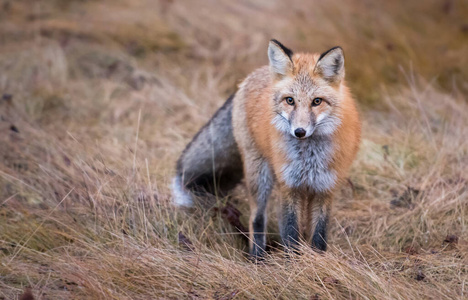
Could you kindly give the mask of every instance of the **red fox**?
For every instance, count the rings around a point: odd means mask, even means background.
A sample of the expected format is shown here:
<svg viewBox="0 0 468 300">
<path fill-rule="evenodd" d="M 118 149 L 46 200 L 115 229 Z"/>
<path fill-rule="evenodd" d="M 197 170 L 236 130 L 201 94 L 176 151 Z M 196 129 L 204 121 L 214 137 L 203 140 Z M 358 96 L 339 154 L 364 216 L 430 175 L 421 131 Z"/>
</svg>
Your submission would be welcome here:
<svg viewBox="0 0 468 300">
<path fill-rule="evenodd" d="M 210 194 L 224 195 L 244 177 L 250 196 L 251 215 L 250 220 L 250 255 L 257 257 L 263 256 L 265 249 L 266 208 L 273 186 L 277 185 L 281 193 L 280 234 L 285 247 L 295 249 L 300 239 L 304 239 L 316 250 L 325 251 L 327 247 L 327 229 L 333 195 L 343 180 L 359 148 L 361 125 L 355 102 L 345 83 L 344 55 L 341 47 L 334 47 L 322 54 L 294 53 L 276 40 L 271 40 L 268 49 L 269 66 L 262 67 L 254 71 L 240 84 L 237 92 L 226 101 L 213 117 L 196 135 L 183 152 L 177 163 L 177 173 L 173 183 L 173 193 L 175 204 L 191 206 L 195 197 Z"/>
</svg>

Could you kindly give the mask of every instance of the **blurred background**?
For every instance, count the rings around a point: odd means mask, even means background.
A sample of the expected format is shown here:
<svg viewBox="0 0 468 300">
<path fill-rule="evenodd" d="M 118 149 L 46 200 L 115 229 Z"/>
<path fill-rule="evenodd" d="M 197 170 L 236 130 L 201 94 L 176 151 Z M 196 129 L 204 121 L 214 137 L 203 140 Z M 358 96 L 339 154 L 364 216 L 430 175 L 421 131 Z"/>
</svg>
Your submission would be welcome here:
<svg viewBox="0 0 468 300">
<path fill-rule="evenodd" d="M 234 91 L 236 84 L 251 70 L 266 63 L 265 47 L 269 38 L 276 38 L 294 50 L 320 52 L 338 44 L 345 48 L 347 77 L 355 93 L 362 102 L 379 106 L 380 89 L 407 83 L 406 75 L 413 72 L 449 91 L 467 92 L 466 88 L 468 41 L 468 2 L 459 0 L 397 1 L 319 1 L 233 1 L 121 0 L 112 1 L 102 0 L 48 0 L 14 1 L 2 0 L 0 11 L 0 37 L 2 44 L 2 75 L 19 72 L 21 68 L 35 64 L 36 74 L 24 74 L 16 76 L 35 76 L 40 79 L 42 70 L 34 51 L 42 54 L 42 60 L 51 59 L 49 66 L 57 80 L 94 79 L 105 77 L 109 80 L 118 81 L 132 73 L 137 67 L 156 76 L 167 77 L 166 71 L 173 74 L 177 68 L 184 68 L 177 86 L 183 90 L 190 90 L 190 85 L 200 77 L 219 80 L 217 87 L 224 95 Z M 140 80 L 126 78 L 128 85 L 142 90 L 144 83 Z M 3 80 L 1 89 L 14 91 L 14 85 Z M 21 60 L 22 64 L 18 62 L 12 66 L 11 60 Z"/>
<path fill-rule="evenodd" d="M 180 0 L 0 0 L 0 299 L 14 299 L 29 285 L 38 298 L 126 298 L 171 297 L 232 299 L 239 298 L 375 298 L 379 299 L 466 298 L 467 268 L 467 170 L 468 0 L 321 1 L 223 0 L 184 1 Z M 359 104 L 364 124 L 363 143 L 348 183 L 338 197 L 330 241 L 340 249 L 331 248 L 324 260 L 310 265 L 311 253 L 287 268 L 278 263 L 266 276 L 246 262 L 242 253 L 247 244 L 238 236 L 239 224 L 247 225 L 248 209 L 242 187 L 231 199 L 221 199 L 216 210 L 188 216 L 172 208 L 169 186 L 177 157 L 193 136 L 250 72 L 267 63 L 267 45 L 273 37 L 296 52 L 322 52 L 336 45 L 344 47 L 347 81 Z M 199 262 L 185 261 L 182 245 L 198 248 Z M 278 235 L 273 209 L 270 216 L 271 245 Z M 304 266 L 330 286 L 305 276 Z M 298 270 L 294 283 L 289 279 L 293 270 Z M 419 260 L 405 260 L 408 255 L 418 255 Z M 363 256 L 353 256 L 358 246 Z"/>
</svg>

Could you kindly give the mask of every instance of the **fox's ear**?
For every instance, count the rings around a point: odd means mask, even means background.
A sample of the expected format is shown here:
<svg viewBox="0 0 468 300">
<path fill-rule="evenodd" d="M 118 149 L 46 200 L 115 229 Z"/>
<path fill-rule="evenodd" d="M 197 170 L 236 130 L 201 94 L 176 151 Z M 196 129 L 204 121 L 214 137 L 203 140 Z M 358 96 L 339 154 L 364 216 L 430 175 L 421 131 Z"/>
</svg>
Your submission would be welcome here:
<svg viewBox="0 0 468 300">
<path fill-rule="evenodd" d="M 314 73 L 321 75 L 325 79 L 333 83 L 339 83 L 343 79 L 345 75 L 344 60 L 344 56 L 342 48 L 338 46 L 339 47 L 334 47 L 327 51 L 321 54 L 320 58 L 318 60 L 314 69 Z"/>
<path fill-rule="evenodd" d="M 275 74 L 280 77 L 290 74 L 293 70 L 293 65 L 292 58 L 293 52 L 289 49 L 282 45 L 281 43 L 274 39 L 272 39 L 269 44 L 268 53 L 269 60 L 270 66 L 270 70 Z"/>
</svg>

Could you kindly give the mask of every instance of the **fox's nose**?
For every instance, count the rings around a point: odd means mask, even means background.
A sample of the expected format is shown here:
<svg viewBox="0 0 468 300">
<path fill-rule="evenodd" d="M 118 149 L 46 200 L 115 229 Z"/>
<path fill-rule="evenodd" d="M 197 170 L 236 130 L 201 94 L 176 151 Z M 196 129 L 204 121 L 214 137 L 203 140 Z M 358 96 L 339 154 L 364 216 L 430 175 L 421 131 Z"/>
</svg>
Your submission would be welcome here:
<svg viewBox="0 0 468 300">
<path fill-rule="evenodd" d="M 305 130 L 302 128 L 297 128 L 294 132 L 295 136 L 299 138 L 301 138 L 305 136 L 306 134 L 306 130 Z"/>
</svg>

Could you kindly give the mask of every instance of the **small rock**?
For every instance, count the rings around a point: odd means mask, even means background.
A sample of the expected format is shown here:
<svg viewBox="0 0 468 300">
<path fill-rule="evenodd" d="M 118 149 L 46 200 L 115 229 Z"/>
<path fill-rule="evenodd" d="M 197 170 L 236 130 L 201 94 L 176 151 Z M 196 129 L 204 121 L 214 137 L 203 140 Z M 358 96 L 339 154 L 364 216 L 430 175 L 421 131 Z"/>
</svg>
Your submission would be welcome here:
<svg viewBox="0 0 468 300">
<path fill-rule="evenodd" d="M 14 95 L 6 93 L 2 95 L 2 100 L 7 102 L 10 103 L 12 102 L 13 96 Z"/>
<path fill-rule="evenodd" d="M 426 276 L 425 275 L 421 270 L 418 270 L 418 271 L 415 278 L 416 280 L 420 281 L 424 280 Z"/>
<path fill-rule="evenodd" d="M 457 235 L 447 235 L 444 241 L 445 243 L 454 244 L 458 244 L 459 238 Z"/>
<path fill-rule="evenodd" d="M 19 129 L 14 125 L 11 125 L 10 128 L 10 130 L 15 132 L 18 133 L 19 133 Z"/>
<path fill-rule="evenodd" d="M 30 288 L 26 288 L 24 292 L 19 298 L 21 300 L 34 300 L 34 297 Z"/>
</svg>

